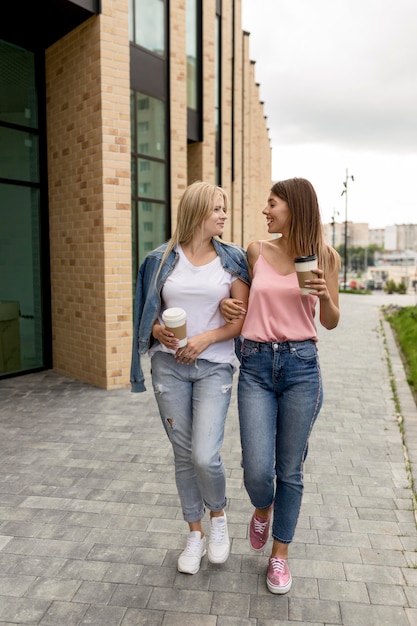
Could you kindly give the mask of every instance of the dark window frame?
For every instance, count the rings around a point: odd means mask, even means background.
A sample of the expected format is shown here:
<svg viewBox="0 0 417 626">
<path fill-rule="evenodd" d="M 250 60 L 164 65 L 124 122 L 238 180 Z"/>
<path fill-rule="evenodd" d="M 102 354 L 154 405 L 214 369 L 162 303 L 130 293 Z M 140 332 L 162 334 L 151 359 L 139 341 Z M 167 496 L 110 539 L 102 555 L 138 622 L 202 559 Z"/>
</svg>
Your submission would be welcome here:
<svg viewBox="0 0 417 626">
<path fill-rule="evenodd" d="M 222 0 L 216 0 L 216 19 L 218 26 L 218 39 L 217 43 L 218 47 L 217 51 L 218 67 L 217 66 L 218 73 L 216 77 L 218 82 L 217 86 L 218 100 L 216 103 L 216 107 L 218 112 L 218 135 L 215 150 L 215 164 L 218 175 L 217 185 L 222 186 L 222 106 L 222 10 Z"/>
</svg>

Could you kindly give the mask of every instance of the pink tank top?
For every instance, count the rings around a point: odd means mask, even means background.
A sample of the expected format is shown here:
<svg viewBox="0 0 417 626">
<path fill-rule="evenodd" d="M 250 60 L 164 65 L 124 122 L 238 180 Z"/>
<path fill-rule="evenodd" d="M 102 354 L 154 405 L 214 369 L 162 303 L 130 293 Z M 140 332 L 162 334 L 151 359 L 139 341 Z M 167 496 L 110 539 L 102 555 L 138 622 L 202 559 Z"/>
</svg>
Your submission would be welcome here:
<svg viewBox="0 0 417 626">
<path fill-rule="evenodd" d="M 315 314 L 315 309 L 318 299 L 315 295 L 301 295 L 295 271 L 288 275 L 279 274 L 263 257 L 261 240 L 260 245 L 260 254 L 254 266 L 249 298 L 248 309 L 241 333 L 244 338 L 261 342 L 303 341 L 309 339 L 317 340 L 317 331 L 314 320 Z"/>
</svg>

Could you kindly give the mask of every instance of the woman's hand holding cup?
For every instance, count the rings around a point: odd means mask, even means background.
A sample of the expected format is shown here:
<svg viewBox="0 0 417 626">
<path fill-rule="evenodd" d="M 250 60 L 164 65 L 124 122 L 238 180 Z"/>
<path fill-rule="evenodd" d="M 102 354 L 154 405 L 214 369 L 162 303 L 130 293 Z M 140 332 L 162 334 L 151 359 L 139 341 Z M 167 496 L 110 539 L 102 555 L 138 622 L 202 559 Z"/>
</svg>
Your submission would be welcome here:
<svg viewBox="0 0 417 626">
<path fill-rule="evenodd" d="M 172 332 L 163 325 L 155 322 L 153 327 L 152 334 L 154 338 L 167 348 L 171 350 L 176 351 L 178 347 L 179 341 L 177 337 L 176 338 L 173 332 Z"/>
</svg>

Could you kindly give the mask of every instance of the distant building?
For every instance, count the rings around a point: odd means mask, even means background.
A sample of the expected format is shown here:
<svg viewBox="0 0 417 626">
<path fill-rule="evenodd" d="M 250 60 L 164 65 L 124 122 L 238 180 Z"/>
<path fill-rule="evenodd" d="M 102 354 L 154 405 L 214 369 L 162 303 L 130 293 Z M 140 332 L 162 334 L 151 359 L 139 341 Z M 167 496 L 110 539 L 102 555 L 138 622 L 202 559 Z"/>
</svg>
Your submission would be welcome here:
<svg viewBox="0 0 417 626">
<path fill-rule="evenodd" d="M 372 280 L 376 287 L 383 287 L 387 280 L 392 280 L 397 284 L 402 282 L 409 288 L 415 286 L 417 279 L 417 252 L 412 250 L 406 250 L 402 251 L 392 251 L 376 252 L 374 258 L 375 262 L 375 266 L 368 268 L 368 278 Z"/>
<path fill-rule="evenodd" d="M 383 246 L 385 250 L 396 250 L 397 248 L 397 230 L 395 225 L 389 225 L 391 226 L 386 226 L 385 231 L 384 242 L 384 246 Z"/>
<path fill-rule="evenodd" d="M 382 289 L 388 280 L 392 280 L 397 284 L 404 283 L 408 289 L 415 289 L 417 285 L 417 224 L 390 225 L 385 228 L 375 229 L 369 229 L 368 224 L 347 222 L 347 239 L 348 257 L 350 248 L 357 247 L 367 248 L 371 245 L 377 245 L 383 252 L 376 252 L 374 258 L 374 265 L 367 267 L 367 261 L 365 260 L 366 271 L 363 278 L 367 284 L 372 284 L 375 289 Z M 345 244 L 345 222 L 324 224 L 324 231 L 326 242 L 330 245 L 337 247 Z M 353 271 L 348 258 L 347 266 L 349 274 Z"/>
<path fill-rule="evenodd" d="M 367 223 L 359 223 L 347 222 L 347 247 L 369 247 L 369 228 Z M 345 223 L 335 223 L 324 224 L 324 231 L 326 242 L 330 245 L 337 247 L 345 243 Z"/>
<path fill-rule="evenodd" d="M 389 225 L 384 228 L 374 229 L 369 229 L 368 223 L 361 223 L 347 222 L 347 247 L 367 247 L 371 245 L 375 245 L 387 251 L 392 251 L 403 252 L 407 250 L 411 250 L 417 252 L 417 224 L 403 224 Z M 335 223 L 324 224 L 324 231 L 326 242 L 330 245 L 337 247 L 344 244 L 345 240 L 345 223 Z"/>
<path fill-rule="evenodd" d="M 384 246 L 385 250 L 401 251 L 410 250 L 417 251 L 417 224 L 398 224 L 385 227 L 385 235 Z"/>
<path fill-rule="evenodd" d="M 377 229 L 369 229 L 369 245 L 374 245 L 384 249 L 385 229 L 383 228 L 379 228 Z"/>
</svg>

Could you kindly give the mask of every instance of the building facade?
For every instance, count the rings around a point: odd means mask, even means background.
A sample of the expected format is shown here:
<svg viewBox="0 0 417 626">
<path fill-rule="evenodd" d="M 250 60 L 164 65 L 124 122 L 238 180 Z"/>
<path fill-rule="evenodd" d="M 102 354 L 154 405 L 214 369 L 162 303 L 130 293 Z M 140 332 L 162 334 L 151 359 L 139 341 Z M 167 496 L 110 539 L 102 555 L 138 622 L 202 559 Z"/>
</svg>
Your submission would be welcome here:
<svg viewBox="0 0 417 626">
<path fill-rule="evenodd" d="M 384 288 L 388 281 L 394 281 L 397 285 L 401 283 L 408 289 L 416 290 L 417 284 L 417 252 L 412 250 L 398 251 L 393 252 L 385 250 L 384 252 L 377 252 L 375 255 L 375 265 L 368 268 L 368 276 L 377 287 Z"/>
<path fill-rule="evenodd" d="M 385 229 L 385 236 L 384 243 L 385 250 L 402 252 L 407 250 L 417 252 L 417 224 L 397 224 L 388 226 Z"/>
<path fill-rule="evenodd" d="M 370 245 L 374 245 L 380 248 L 384 248 L 385 230 L 385 228 L 377 228 L 375 229 L 369 229 L 369 243 Z"/>
<path fill-rule="evenodd" d="M 361 223 L 347 222 L 347 239 L 348 247 L 366 247 L 371 245 L 375 245 L 387 251 L 397 251 L 402 252 L 408 250 L 417 251 L 417 224 L 402 224 L 388 225 L 384 228 L 374 229 L 370 229 L 368 223 Z M 336 246 L 344 245 L 345 235 L 345 222 L 339 223 L 335 222 L 324 224 L 324 231 L 326 242 L 330 245 Z"/>
<path fill-rule="evenodd" d="M 339 223 L 336 222 L 324 224 L 324 234 L 326 242 L 334 247 L 337 247 L 345 244 L 345 233 L 346 231 L 347 247 L 366 247 L 370 244 L 369 237 L 368 223 L 356 223 L 348 221 L 345 226 L 345 222 Z"/>
<path fill-rule="evenodd" d="M 271 152 L 267 124 L 249 51 L 250 36 L 241 29 L 241 0 L 101 0 L 46 0 L 47 17 L 41 30 L 36 28 L 36 3 L 26 0 L 6 6 L 0 25 L 0 295 L 0 378 L 46 368 L 109 390 L 128 385 L 132 339 L 133 294 L 137 270 L 146 253 L 167 239 L 175 224 L 177 203 L 186 186 L 195 180 L 206 180 L 223 186 L 229 195 L 231 207 L 224 238 L 245 246 L 253 239 L 266 235 L 260 211 L 271 184 Z"/>
</svg>

